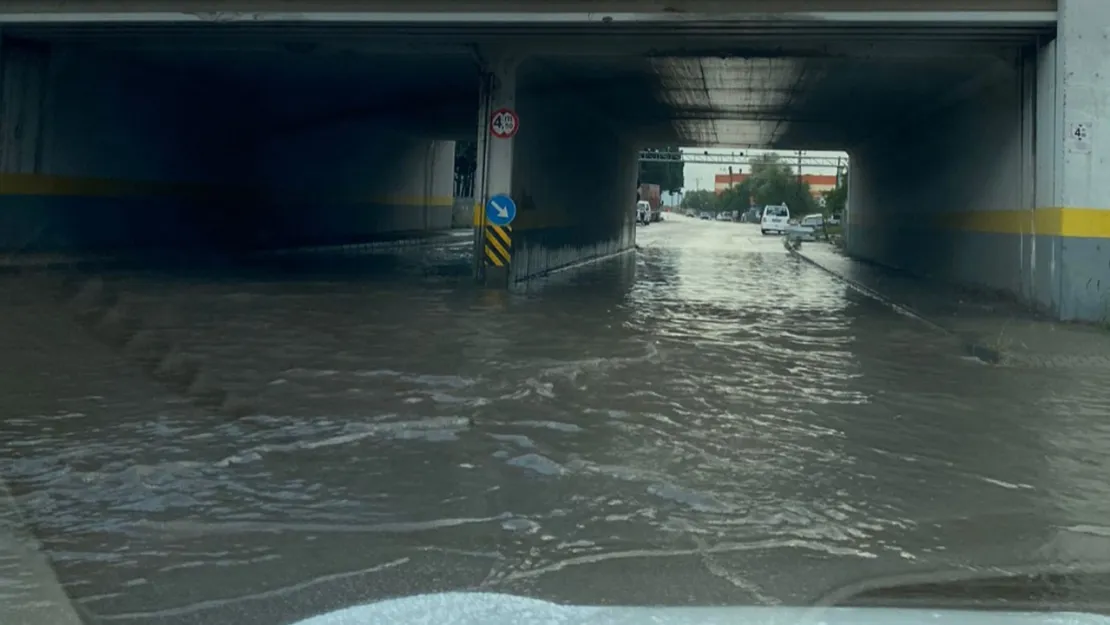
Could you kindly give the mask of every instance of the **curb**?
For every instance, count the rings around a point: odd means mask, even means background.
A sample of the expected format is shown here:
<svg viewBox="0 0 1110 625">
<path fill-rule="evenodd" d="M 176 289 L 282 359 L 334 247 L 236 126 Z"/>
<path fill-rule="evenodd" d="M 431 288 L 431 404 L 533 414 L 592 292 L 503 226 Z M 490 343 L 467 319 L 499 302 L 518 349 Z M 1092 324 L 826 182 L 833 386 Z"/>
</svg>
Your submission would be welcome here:
<svg viewBox="0 0 1110 625">
<path fill-rule="evenodd" d="M 71 599 L 59 579 L 53 565 L 39 540 L 33 534 L 15 498 L 6 483 L 0 480 L 0 557 L 4 562 L 5 575 L 11 570 L 10 578 L 19 580 L 11 585 L 15 592 L 5 592 L 4 600 L 0 605 L 0 621 L 7 623 L 22 623 L 28 625 L 81 625 L 90 619 L 81 617 L 88 614 L 79 604 Z"/>
<path fill-rule="evenodd" d="M 521 285 L 527 285 L 534 281 L 541 281 L 557 275 L 575 271 L 591 265 L 600 263 L 618 258 L 641 249 L 639 246 L 634 244 L 634 246 L 615 252 L 593 257 L 577 260 L 570 263 L 553 268 L 545 270 L 510 283 L 510 286 L 514 288 L 526 288 Z"/>
<path fill-rule="evenodd" d="M 903 315 L 911 318 L 935 330 L 959 341 L 965 353 L 987 364 L 1000 364 L 1007 358 L 1002 351 L 989 346 L 978 340 L 964 336 L 941 323 L 932 320 L 912 309 L 897 303 L 884 296 L 880 293 L 829 268 L 806 255 L 797 249 L 789 249 L 790 253 L 822 271 L 856 291 Z"/>
</svg>

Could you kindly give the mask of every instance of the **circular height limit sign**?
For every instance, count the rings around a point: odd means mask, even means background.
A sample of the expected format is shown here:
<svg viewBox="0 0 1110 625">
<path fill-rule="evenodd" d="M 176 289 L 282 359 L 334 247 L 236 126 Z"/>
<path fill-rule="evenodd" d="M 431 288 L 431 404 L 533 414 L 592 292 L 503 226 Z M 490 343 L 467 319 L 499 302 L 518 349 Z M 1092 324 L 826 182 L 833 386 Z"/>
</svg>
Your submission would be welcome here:
<svg viewBox="0 0 1110 625">
<path fill-rule="evenodd" d="M 512 138 L 517 132 L 519 128 L 519 120 L 515 112 L 506 108 L 502 108 L 493 113 L 490 120 L 490 131 L 493 136 L 497 138 L 504 139 Z"/>
</svg>

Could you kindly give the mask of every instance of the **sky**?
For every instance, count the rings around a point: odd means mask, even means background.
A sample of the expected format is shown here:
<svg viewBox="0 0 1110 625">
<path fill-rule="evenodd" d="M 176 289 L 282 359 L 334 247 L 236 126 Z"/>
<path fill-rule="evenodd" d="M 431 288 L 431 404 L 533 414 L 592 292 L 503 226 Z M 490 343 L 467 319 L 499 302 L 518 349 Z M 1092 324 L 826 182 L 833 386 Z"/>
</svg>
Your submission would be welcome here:
<svg viewBox="0 0 1110 625">
<path fill-rule="evenodd" d="M 686 163 L 684 170 L 686 190 L 700 189 L 705 190 L 713 190 L 714 176 L 719 173 L 728 173 L 728 164 L 718 164 Z M 769 153 L 777 153 L 787 157 L 794 157 L 798 153 L 791 151 L 785 151 L 754 149 L 700 148 L 681 148 L 684 153 L 704 154 L 704 153 L 724 155 L 742 152 L 747 155 Z M 847 154 L 843 152 L 827 151 L 805 151 L 803 155 L 816 157 L 847 158 Z M 824 174 L 836 174 L 835 168 L 827 168 L 806 166 L 801 173 Z M 739 167 L 734 166 L 734 171 L 739 171 Z"/>
</svg>

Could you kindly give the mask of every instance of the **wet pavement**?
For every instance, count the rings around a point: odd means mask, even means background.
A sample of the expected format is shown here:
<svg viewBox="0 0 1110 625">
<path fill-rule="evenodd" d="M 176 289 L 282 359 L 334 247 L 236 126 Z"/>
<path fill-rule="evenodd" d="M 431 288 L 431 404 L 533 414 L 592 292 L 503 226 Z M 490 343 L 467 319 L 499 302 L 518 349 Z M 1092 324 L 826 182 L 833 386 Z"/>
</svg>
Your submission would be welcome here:
<svg viewBox="0 0 1110 625">
<path fill-rule="evenodd" d="M 444 590 L 482 589 L 581 604 L 810 604 L 846 585 L 898 575 L 1110 559 L 1110 422 L 1110 390 L 1080 373 L 1017 365 L 993 366 L 967 356 L 958 341 L 853 290 L 748 225 L 675 219 L 639 229 L 639 251 L 513 294 L 479 289 L 469 279 L 468 242 L 378 254 L 271 259 L 252 268 L 122 271 L 100 276 L 126 312 L 173 346 L 175 357 L 197 363 L 196 377 L 239 408 L 221 412 L 146 371 L 123 345 L 89 332 L 51 280 L 6 275 L 0 382 L 5 403 L 0 427 L 0 471 L 67 590 L 92 622 L 282 624 L 317 612 L 378 598 Z"/>
<path fill-rule="evenodd" d="M 1110 378 L 1110 324 L 1062 323 L 1030 310 L 1008 295 L 921 279 L 905 273 L 847 257 L 832 245 L 818 242 L 804 244 L 799 254 L 836 277 L 910 315 L 960 339 L 968 348 L 969 353 L 980 354 L 991 363 L 1016 366 L 1071 369 L 1092 382 Z"/>
</svg>

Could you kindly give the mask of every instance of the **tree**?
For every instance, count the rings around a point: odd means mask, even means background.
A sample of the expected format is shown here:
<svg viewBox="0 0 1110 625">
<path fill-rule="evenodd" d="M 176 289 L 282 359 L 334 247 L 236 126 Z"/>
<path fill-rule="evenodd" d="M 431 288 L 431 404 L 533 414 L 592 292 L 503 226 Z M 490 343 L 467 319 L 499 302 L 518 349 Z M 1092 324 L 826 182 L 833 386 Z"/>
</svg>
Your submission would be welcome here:
<svg viewBox="0 0 1110 625">
<path fill-rule="evenodd" d="M 684 162 L 679 158 L 678 160 L 640 161 L 639 179 L 641 184 L 658 184 L 662 192 L 676 192 L 684 188 Z M 647 149 L 645 152 L 657 154 L 682 154 L 677 146 L 668 147 Z"/>
<path fill-rule="evenodd" d="M 750 183 L 750 196 L 756 206 L 786 204 L 790 209 L 792 214 L 799 216 L 816 211 L 816 204 L 809 186 L 796 175 L 791 167 L 782 161 L 780 156 L 772 153 L 759 156 L 753 162 L 751 175 L 747 178 Z"/>
<path fill-rule="evenodd" d="M 846 170 L 839 175 L 837 186 L 833 189 L 824 193 L 825 203 L 825 211 L 829 214 L 841 214 L 845 209 L 847 202 L 848 180 L 848 171 Z"/>
<path fill-rule="evenodd" d="M 721 194 L 716 196 L 716 207 L 718 212 L 740 212 L 747 211 L 751 205 L 751 179 L 746 179 L 738 185 L 724 190 Z"/>
<path fill-rule="evenodd" d="M 477 143 L 473 141 L 458 141 L 455 145 L 454 178 L 455 195 L 459 197 L 473 197 L 477 159 Z"/>
<path fill-rule="evenodd" d="M 704 190 L 692 190 L 685 193 L 682 200 L 682 207 L 685 208 L 698 211 L 710 211 L 715 210 L 717 203 L 716 195 L 712 191 Z"/>
<path fill-rule="evenodd" d="M 455 197 L 473 197 L 476 171 L 477 157 L 476 151 L 477 143 L 473 141 L 458 141 L 455 145 L 454 180 Z"/>
</svg>

